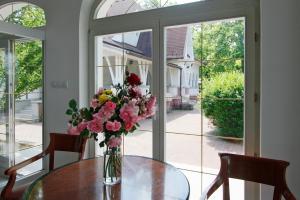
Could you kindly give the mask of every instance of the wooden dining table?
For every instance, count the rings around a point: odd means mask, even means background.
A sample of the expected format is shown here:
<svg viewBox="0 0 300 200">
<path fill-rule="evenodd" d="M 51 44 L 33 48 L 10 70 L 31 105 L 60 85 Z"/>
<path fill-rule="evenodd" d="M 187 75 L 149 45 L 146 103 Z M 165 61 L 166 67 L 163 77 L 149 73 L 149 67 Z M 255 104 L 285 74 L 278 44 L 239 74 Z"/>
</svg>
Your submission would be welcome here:
<svg viewBox="0 0 300 200">
<path fill-rule="evenodd" d="M 112 186 L 107 186 L 103 184 L 103 158 L 101 157 L 79 161 L 54 170 L 46 174 L 35 181 L 31 184 L 23 195 L 23 199 L 34 200 L 40 199 L 49 200 L 61 200 L 65 199 L 70 200 L 95 200 L 93 199 L 113 200 L 185 200 L 189 198 L 190 189 L 188 180 L 180 170 L 168 164 L 148 158 L 137 156 L 124 156 L 122 159 L 122 175 L 120 183 Z"/>
</svg>

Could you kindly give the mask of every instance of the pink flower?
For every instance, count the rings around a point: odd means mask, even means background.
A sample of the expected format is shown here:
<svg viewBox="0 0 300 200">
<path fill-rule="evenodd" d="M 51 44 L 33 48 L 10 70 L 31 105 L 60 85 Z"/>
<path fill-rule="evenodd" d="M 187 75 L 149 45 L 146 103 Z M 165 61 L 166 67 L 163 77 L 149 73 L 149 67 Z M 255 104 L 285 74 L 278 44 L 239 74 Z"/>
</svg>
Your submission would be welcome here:
<svg viewBox="0 0 300 200">
<path fill-rule="evenodd" d="M 122 108 L 120 110 L 120 117 L 125 123 L 129 123 L 133 124 L 137 123 L 138 119 L 139 119 L 138 115 L 139 111 L 139 107 L 137 105 L 136 107 L 136 102 L 135 100 L 131 100 L 126 104 L 124 104 Z"/>
<path fill-rule="evenodd" d="M 105 122 L 112 117 L 115 112 L 116 104 L 110 101 L 106 102 L 104 106 L 103 105 L 99 111 L 97 111 L 99 112 L 93 115 L 95 118 L 99 118 L 100 119 L 104 122 Z"/>
<path fill-rule="evenodd" d="M 87 122 L 82 122 L 78 124 L 77 128 L 80 133 L 87 128 L 88 124 Z"/>
<path fill-rule="evenodd" d="M 146 105 L 147 108 L 150 109 L 154 107 L 156 103 L 156 97 L 152 96 L 151 96 Z"/>
<path fill-rule="evenodd" d="M 91 103 L 90 101 L 90 106 L 94 108 L 96 108 L 98 105 L 98 100 L 96 99 L 92 99 Z"/>
<path fill-rule="evenodd" d="M 121 127 L 121 123 L 116 120 L 112 121 L 114 122 L 110 121 L 107 121 L 106 125 L 106 129 L 110 131 L 115 131 L 113 132 L 119 131 Z"/>
<path fill-rule="evenodd" d="M 67 133 L 71 135 L 80 135 L 80 132 L 76 126 L 74 127 L 70 124 L 69 123 Z"/>
<path fill-rule="evenodd" d="M 118 147 L 121 145 L 122 141 L 121 137 L 117 137 L 114 136 L 110 137 L 110 138 L 107 144 L 109 148 L 113 148 Z"/>
<path fill-rule="evenodd" d="M 129 122 L 125 123 L 125 129 L 126 131 L 130 131 L 132 128 L 134 124 Z"/>
<path fill-rule="evenodd" d="M 103 129 L 102 120 L 100 118 L 97 118 L 93 119 L 91 122 L 90 120 L 87 126 L 88 130 L 94 133 L 98 133 L 103 131 Z"/>
<path fill-rule="evenodd" d="M 116 106 L 116 104 L 115 103 L 111 101 L 107 101 L 104 106 L 104 107 L 107 111 L 111 111 L 115 110 Z"/>
<path fill-rule="evenodd" d="M 154 109 L 155 111 L 156 97 L 152 96 L 151 96 L 149 100 L 147 101 L 146 106 L 146 110 L 147 108 L 146 113 L 146 117 L 149 117 L 155 114 L 155 113 Z"/>
</svg>

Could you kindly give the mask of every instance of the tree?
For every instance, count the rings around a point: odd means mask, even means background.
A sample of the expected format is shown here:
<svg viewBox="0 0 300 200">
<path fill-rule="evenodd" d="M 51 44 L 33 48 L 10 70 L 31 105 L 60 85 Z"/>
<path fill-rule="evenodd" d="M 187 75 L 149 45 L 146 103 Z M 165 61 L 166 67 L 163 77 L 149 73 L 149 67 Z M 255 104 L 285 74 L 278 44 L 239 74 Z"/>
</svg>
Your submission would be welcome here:
<svg viewBox="0 0 300 200">
<path fill-rule="evenodd" d="M 202 78 L 210 78 L 219 73 L 227 71 L 239 71 L 243 72 L 244 64 L 244 20 L 227 20 L 229 21 L 224 21 L 209 23 L 202 23 L 200 27 L 194 29 L 194 47 L 195 55 L 197 59 L 202 60 Z"/>
<path fill-rule="evenodd" d="M 46 23 L 44 11 L 40 8 L 36 6 L 32 5 L 28 5 L 23 7 L 22 8 L 15 11 L 5 19 L 5 22 L 9 22 L 14 24 L 18 24 L 24 26 L 24 27 L 33 28 L 44 26 L 45 26 Z"/>
</svg>

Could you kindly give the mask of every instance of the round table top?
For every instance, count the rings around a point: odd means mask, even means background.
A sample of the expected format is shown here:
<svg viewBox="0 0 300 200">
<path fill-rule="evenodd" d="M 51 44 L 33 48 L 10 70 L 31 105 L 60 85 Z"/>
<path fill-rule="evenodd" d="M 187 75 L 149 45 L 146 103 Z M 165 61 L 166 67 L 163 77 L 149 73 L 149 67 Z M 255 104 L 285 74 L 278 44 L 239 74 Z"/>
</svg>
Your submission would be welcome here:
<svg viewBox="0 0 300 200">
<path fill-rule="evenodd" d="M 56 200 L 70 199 L 75 200 L 90 199 L 111 199 L 116 200 L 120 199 L 125 200 L 146 200 L 150 199 L 161 200 L 172 199 L 181 200 L 188 199 L 189 195 L 189 184 L 186 178 L 182 172 L 171 165 L 148 158 L 136 156 L 124 156 L 122 159 L 122 174 L 121 183 L 111 186 L 104 186 L 102 178 L 103 170 L 103 159 L 102 157 L 80 161 L 57 169 L 41 177 L 31 184 L 31 185 L 24 194 L 23 199 L 35 200 L 37 199 L 52 200 Z"/>
</svg>

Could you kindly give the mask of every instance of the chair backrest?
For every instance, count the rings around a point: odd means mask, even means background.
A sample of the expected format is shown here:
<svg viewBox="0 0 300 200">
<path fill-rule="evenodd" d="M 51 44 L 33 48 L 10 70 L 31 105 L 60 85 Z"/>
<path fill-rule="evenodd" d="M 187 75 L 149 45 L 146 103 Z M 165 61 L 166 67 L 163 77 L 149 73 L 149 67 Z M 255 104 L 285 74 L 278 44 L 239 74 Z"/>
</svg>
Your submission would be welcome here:
<svg viewBox="0 0 300 200">
<path fill-rule="evenodd" d="M 9 180 L 4 188 L 1 193 L 0 199 L 10 199 L 16 195 L 13 191 L 13 189 L 16 179 L 17 174 L 17 170 L 18 170 L 44 157 L 50 153 L 49 170 L 53 170 L 54 168 L 54 157 L 55 151 L 62 151 L 75 152 L 79 153 L 79 160 L 83 159 L 85 147 L 88 138 L 84 138 L 80 136 L 75 135 L 71 135 L 59 133 L 50 133 L 50 143 L 46 150 L 39 154 L 21 162 L 9 168 L 5 171 L 5 174 L 9 176 Z M 22 193 L 17 193 L 17 195 L 22 195 Z"/>
<path fill-rule="evenodd" d="M 274 186 L 274 195 L 273 199 L 280 200 L 282 195 L 287 199 L 294 199 L 296 198 L 292 195 L 287 186 L 285 177 L 286 169 L 289 163 L 285 161 L 264 158 L 224 153 L 219 154 L 221 161 L 221 168 L 218 176 L 220 176 L 223 181 L 223 191 L 224 199 L 229 199 L 229 178 L 241 179 L 244 180 Z"/>
<path fill-rule="evenodd" d="M 73 135 L 57 133 L 50 133 L 50 143 L 48 147 L 49 155 L 50 153 L 49 169 L 52 170 L 54 169 L 54 157 L 55 151 L 60 151 L 75 152 L 79 153 L 79 160 L 83 159 L 85 147 L 88 138 L 84 138 L 78 135 Z"/>
</svg>

